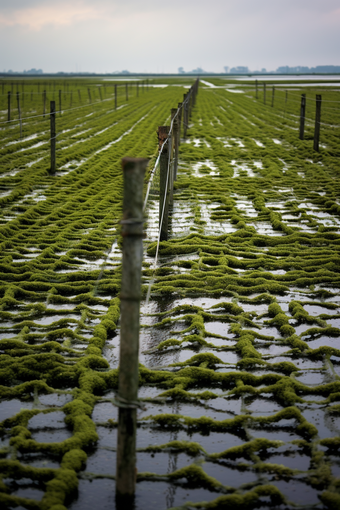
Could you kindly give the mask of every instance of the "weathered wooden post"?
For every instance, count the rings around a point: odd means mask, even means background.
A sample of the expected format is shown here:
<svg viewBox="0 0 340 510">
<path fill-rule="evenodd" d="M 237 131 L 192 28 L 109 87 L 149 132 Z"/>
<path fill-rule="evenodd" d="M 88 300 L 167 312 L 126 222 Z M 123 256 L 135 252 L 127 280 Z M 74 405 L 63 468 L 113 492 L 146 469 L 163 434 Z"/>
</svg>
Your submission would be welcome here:
<svg viewBox="0 0 340 510">
<path fill-rule="evenodd" d="M 304 138 L 304 133 L 305 119 L 306 99 L 306 95 L 302 93 L 301 97 L 300 116 L 300 120 L 299 137 L 302 141 Z"/>
<path fill-rule="evenodd" d="M 8 91 L 8 112 L 7 121 L 10 122 L 11 118 L 11 91 Z"/>
<path fill-rule="evenodd" d="M 61 102 L 62 92 L 60 88 L 59 91 L 59 108 L 60 116 L 62 112 L 61 107 L 62 109 Z"/>
<path fill-rule="evenodd" d="M 258 81 L 256 78 L 255 82 L 256 92 L 256 99 L 258 99 Z"/>
<path fill-rule="evenodd" d="M 173 190 L 175 175 L 175 134 L 174 129 L 175 117 L 177 110 L 176 108 L 171 109 L 171 119 L 172 129 L 170 133 L 168 142 L 169 158 L 169 206 L 173 206 Z"/>
<path fill-rule="evenodd" d="M 122 159 L 124 179 L 123 216 L 122 225 L 123 249 L 121 289 L 120 350 L 118 388 L 116 399 L 121 406 L 119 410 L 117 446 L 116 485 L 116 498 L 119 503 L 130 503 L 134 498 L 136 479 L 136 414 L 138 391 L 139 322 L 141 291 L 141 272 L 143 252 L 143 187 L 145 171 L 149 160 L 142 158 L 126 158 Z"/>
<path fill-rule="evenodd" d="M 271 106 L 274 107 L 274 103 L 275 91 L 275 86 L 273 86 L 272 89 L 272 99 Z"/>
<path fill-rule="evenodd" d="M 265 105 L 266 103 L 266 83 L 263 83 L 263 101 Z"/>
<path fill-rule="evenodd" d="M 117 109 L 117 84 L 114 85 L 115 95 L 115 109 Z"/>
<path fill-rule="evenodd" d="M 173 150 L 172 154 L 173 158 L 173 167 L 172 186 L 172 190 L 173 190 L 174 182 L 177 178 L 178 156 L 178 108 L 172 108 L 171 113 L 171 120 L 173 121 L 172 128 L 172 133 L 173 133 L 172 137 L 173 143 L 172 141 Z M 172 197 L 173 195 L 173 191 L 172 192 Z"/>
<path fill-rule="evenodd" d="M 321 113 L 321 108 L 322 96 L 320 95 L 316 95 L 316 106 L 315 123 L 314 140 L 314 144 L 313 146 L 314 150 L 319 152 L 319 141 L 320 133 Z"/>
<path fill-rule="evenodd" d="M 159 211 L 160 240 L 168 240 L 168 226 L 169 204 L 169 174 L 168 170 L 169 156 L 169 145 L 167 141 L 164 146 L 160 158 L 160 188 Z M 163 144 L 168 137 L 169 127 L 167 126 L 160 126 L 158 129 L 159 151 Z"/>
<path fill-rule="evenodd" d="M 188 114 L 187 105 L 187 94 L 184 94 L 183 97 L 183 136 L 184 140 L 186 138 L 186 134 L 188 121 L 188 117 L 187 112 Z"/>
<path fill-rule="evenodd" d="M 22 138 L 22 120 L 21 116 L 20 99 L 20 94 L 17 90 L 16 94 L 17 100 L 17 106 L 19 119 L 20 127 L 20 138 Z"/>
<path fill-rule="evenodd" d="M 174 160 L 173 175 L 173 179 L 176 180 L 177 178 L 178 162 L 179 142 L 179 128 L 178 130 L 179 122 L 179 116 L 180 112 L 178 107 L 177 109 L 174 109 L 176 116 L 174 119 L 173 124 L 173 130 L 174 150 Z"/>
<path fill-rule="evenodd" d="M 178 138 L 178 147 L 181 143 L 181 129 L 182 113 L 183 109 L 182 107 L 183 103 L 178 103 Z"/>
<path fill-rule="evenodd" d="M 51 174 L 55 174 L 56 166 L 56 140 L 55 119 L 55 101 L 50 101 L 50 138 L 51 144 L 50 148 L 51 154 L 51 165 L 50 172 Z"/>
<path fill-rule="evenodd" d="M 89 87 L 88 88 L 89 103 L 91 104 L 92 103 L 91 92 Z"/>
</svg>

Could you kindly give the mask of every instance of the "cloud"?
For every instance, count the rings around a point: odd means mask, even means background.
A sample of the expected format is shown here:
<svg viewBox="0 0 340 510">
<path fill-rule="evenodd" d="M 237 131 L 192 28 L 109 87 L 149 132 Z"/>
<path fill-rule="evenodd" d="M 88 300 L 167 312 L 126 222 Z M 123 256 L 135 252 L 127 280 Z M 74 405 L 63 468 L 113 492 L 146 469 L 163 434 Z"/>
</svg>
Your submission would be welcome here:
<svg viewBox="0 0 340 510">
<path fill-rule="evenodd" d="M 45 4 L 34 5 L 12 10 L 4 9 L 0 13 L 0 26 L 11 27 L 18 25 L 29 28 L 31 30 L 39 30 L 48 25 L 59 27 L 64 26 L 69 26 L 79 22 L 91 20 L 96 20 L 101 18 L 105 18 L 105 9 L 102 8 L 88 2 L 76 2 L 71 4 L 67 2 L 54 2 L 49 5 Z"/>
</svg>

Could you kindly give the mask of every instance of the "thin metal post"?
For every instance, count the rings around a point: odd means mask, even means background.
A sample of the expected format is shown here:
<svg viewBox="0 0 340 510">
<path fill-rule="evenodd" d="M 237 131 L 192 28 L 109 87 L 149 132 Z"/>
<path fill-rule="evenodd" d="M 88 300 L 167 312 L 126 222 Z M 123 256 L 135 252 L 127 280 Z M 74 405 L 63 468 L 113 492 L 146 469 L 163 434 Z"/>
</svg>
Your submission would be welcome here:
<svg viewBox="0 0 340 510">
<path fill-rule="evenodd" d="M 319 141 L 320 133 L 321 113 L 321 108 L 322 96 L 320 95 L 316 95 L 316 106 L 315 123 L 314 140 L 314 144 L 313 146 L 314 150 L 319 152 Z"/>
<path fill-rule="evenodd" d="M 92 103 L 91 92 L 89 87 L 88 88 L 89 103 L 91 104 Z"/>
<path fill-rule="evenodd" d="M 123 508 L 125 503 L 130 508 L 129 504 L 133 502 L 136 480 L 136 403 L 138 395 L 138 379 L 139 369 L 138 365 L 139 343 L 139 322 L 141 291 L 141 272 L 143 252 L 143 186 L 145 172 L 148 160 L 143 158 L 124 158 L 122 162 L 124 181 L 123 215 L 122 226 L 123 248 L 121 291 L 120 348 L 119 371 L 117 400 L 123 406 L 119 408 L 117 447 L 116 494 L 117 503 Z"/>
<path fill-rule="evenodd" d="M 306 95 L 302 93 L 301 97 L 300 116 L 300 120 L 299 137 L 302 141 L 304 138 L 304 133 L 305 119 L 306 99 Z"/>
</svg>

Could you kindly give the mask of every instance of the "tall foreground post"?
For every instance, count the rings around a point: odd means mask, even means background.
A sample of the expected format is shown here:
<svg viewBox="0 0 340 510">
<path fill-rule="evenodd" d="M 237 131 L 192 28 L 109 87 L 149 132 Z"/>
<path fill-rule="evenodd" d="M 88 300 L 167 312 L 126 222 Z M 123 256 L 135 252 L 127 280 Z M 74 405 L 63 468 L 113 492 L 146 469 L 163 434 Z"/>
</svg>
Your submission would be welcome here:
<svg viewBox="0 0 340 510">
<path fill-rule="evenodd" d="M 138 390 L 139 319 L 141 292 L 141 272 L 143 252 L 143 186 L 145 171 L 149 160 L 142 158 L 126 158 L 122 160 L 124 179 L 123 216 L 122 225 L 123 247 L 121 297 L 121 327 L 119 373 L 117 401 L 123 406 L 119 408 L 117 449 L 116 497 L 119 502 L 130 502 L 134 497 L 136 478 L 136 413 Z"/>
<path fill-rule="evenodd" d="M 299 137 L 302 141 L 304 138 L 304 133 L 305 119 L 306 99 L 306 95 L 302 93 L 301 97 L 300 116 L 300 120 Z"/>
<path fill-rule="evenodd" d="M 168 143 L 166 143 L 163 148 L 160 158 L 160 189 L 159 212 L 160 240 L 168 240 L 168 225 L 169 203 L 170 194 L 169 191 L 170 182 L 168 168 L 169 150 Z M 158 129 L 159 151 L 164 143 L 168 136 L 169 126 L 160 126 Z"/>
<path fill-rule="evenodd" d="M 316 105 L 315 124 L 314 139 L 314 143 L 313 147 L 315 151 L 319 151 L 319 140 L 320 132 L 321 112 L 321 106 L 322 96 L 320 95 L 316 95 Z"/>
<path fill-rule="evenodd" d="M 53 174 L 55 173 L 56 165 L 56 140 L 55 119 L 55 101 L 50 101 L 50 132 L 51 144 L 50 148 L 51 152 L 51 164 L 50 173 Z"/>
</svg>

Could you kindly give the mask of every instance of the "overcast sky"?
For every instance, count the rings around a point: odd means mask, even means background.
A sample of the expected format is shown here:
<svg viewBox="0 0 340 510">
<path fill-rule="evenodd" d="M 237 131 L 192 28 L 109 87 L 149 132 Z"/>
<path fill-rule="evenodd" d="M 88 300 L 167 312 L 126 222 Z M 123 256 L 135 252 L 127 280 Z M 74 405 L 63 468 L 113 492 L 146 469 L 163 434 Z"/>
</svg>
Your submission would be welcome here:
<svg viewBox="0 0 340 510">
<path fill-rule="evenodd" d="M 223 72 L 224 66 L 247 66 L 252 70 L 273 70 L 282 65 L 297 66 L 340 65 L 340 0 L 172 0 L 167 2 L 155 0 L 0 0 L 0 40 L 1 54 L 0 71 L 11 69 L 17 71 L 33 68 L 42 68 L 44 72 L 66 71 L 112 72 L 126 69 L 132 72 L 160 72 L 175 73 L 181 66 L 187 71 L 200 67 L 209 72 Z"/>
</svg>

